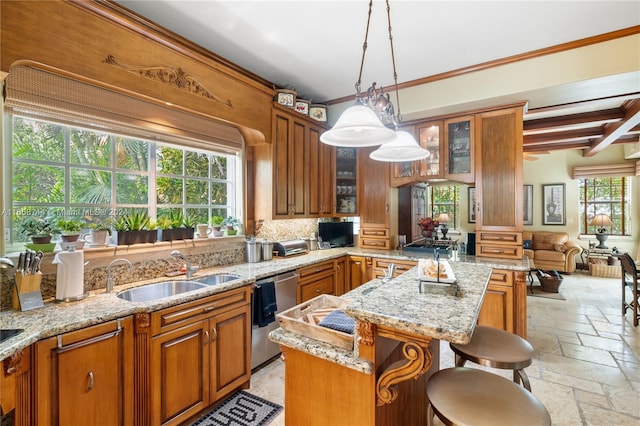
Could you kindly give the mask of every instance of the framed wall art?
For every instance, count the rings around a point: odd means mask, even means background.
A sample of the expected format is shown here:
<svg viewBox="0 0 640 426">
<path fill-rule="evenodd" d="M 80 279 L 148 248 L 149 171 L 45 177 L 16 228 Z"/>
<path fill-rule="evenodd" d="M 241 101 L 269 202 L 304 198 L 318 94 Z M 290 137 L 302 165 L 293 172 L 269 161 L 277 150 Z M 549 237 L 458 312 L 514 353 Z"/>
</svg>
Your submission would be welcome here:
<svg viewBox="0 0 640 426">
<path fill-rule="evenodd" d="M 543 225 L 566 225 L 565 184 L 542 184 L 543 208 Z"/>
<path fill-rule="evenodd" d="M 523 194 L 523 225 L 533 225 L 533 185 L 524 185 Z"/>
<path fill-rule="evenodd" d="M 476 221 L 476 188 L 474 187 L 469 187 L 468 190 L 468 222 L 471 223 L 475 223 Z"/>
</svg>

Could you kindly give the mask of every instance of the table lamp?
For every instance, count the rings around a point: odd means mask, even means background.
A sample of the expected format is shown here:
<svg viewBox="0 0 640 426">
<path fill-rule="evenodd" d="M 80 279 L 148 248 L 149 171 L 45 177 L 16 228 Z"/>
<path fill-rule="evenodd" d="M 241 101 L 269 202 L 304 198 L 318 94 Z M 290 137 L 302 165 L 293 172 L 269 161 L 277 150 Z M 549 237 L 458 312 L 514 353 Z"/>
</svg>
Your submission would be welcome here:
<svg viewBox="0 0 640 426">
<path fill-rule="evenodd" d="M 605 241 L 608 239 L 608 235 L 606 227 L 614 226 L 609 216 L 605 214 L 596 214 L 590 222 L 589 225 L 598 227 L 597 233 L 595 234 L 600 244 L 594 248 L 601 249 L 605 249 L 609 248 L 605 245 Z"/>
<path fill-rule="evenodd" d="M 448 240 L 447 234 L 448 230 L 447 224 L 451 221 L 450 217 L 448 213 L 441 213 L 438 217 L 438 222 L 439 222 L 441 226 L 442 238 L 444 240 Z"/>
</svg>

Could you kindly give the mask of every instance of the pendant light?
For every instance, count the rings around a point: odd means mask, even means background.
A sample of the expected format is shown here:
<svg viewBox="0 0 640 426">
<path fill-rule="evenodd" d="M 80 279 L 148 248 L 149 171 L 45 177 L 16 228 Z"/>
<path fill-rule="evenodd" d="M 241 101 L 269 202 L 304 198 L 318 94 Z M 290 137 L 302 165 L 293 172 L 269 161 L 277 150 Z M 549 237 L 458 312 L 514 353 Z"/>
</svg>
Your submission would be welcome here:
<svg viewBox="0 0 640 426">
<path fill-rule="evenodd" d="M 429 151 L 421 148 L 409 132 L 398 130 L 400 120 L 400 114 L 398 88 L 391 25 L 389 0 L 386 0 L 389 36 L 393 68 L 396 96 L 398 104 L 398 114 L 396 115 L 389 95 L 385 93 L 383 87 L 377 88 L 375 81 L 365 94 L 361 93 L 361 80 L 367 46 L 368 36 L 373 0 L 370 0 L 363 50 L 358 80 L 355 85 L 356 91 L 356 104 L 343 112 L 332 129 L 322 134 L 319 139 L 325 144 L 343 147 L 364 147 L 382 145 L 379 149 L 370 154 L 370 158 L 378 161 L 399 162 L 419 160 L 429 156 Z M 395 130 L 386 126 L 383 122 L 394 126 Z"/>
<path fill-rule="evenodd" d="M 428 150 L 422 148 L 411 134 L 398 128 L 401 122 L 400 105 L 395 58 L 394 53 L 389 1 L 390 0 L 386 0 L 387 9 L 388 27 L 395 88 L 398 109 L 397 116 L 394 115 L 393 120 L 395 127 L 396 138 L 389 143 L 383 145 L 375 151 L 370 154 L 370 158 L 377 161 L 390 162 L 400 162 L 421 160 L 428 157 L 430 154 Z M 393 107 L 390 103 L 389 109 L 393 112 Z"/>
</svg>

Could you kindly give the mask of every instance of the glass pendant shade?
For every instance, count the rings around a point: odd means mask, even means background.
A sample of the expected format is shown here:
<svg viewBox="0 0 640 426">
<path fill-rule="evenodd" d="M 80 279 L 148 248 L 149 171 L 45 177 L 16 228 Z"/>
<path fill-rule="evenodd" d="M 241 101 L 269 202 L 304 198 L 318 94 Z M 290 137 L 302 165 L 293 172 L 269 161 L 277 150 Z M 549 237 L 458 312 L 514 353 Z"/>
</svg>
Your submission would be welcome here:
<svg viewBox="0 0 640 426">
<path fill-rule="evenodd" d="M 320 141 L 328 145 L 343 147 L 363 147 L 374 146 L 388 143 L 396 137 L 394 130 L 385 127 L 372 109 L 362 105 L 356 105 L 350 107 L 342 113 L 333 128 L 328 131 L 323 133 L 320 137 Z"/>
<path fill-rule="evenodd" d="M 396 139 L 383 145 L 375 151 L 370 154 L 370 158 L 377 161 L 392 162 L 400 162 L 420 160 L 426 158 L 430 155 L 428 151 L 420 147 L 411 134 L 405 131 L 400 130 L 395 132 L 397 136 Z"/>
</svg>

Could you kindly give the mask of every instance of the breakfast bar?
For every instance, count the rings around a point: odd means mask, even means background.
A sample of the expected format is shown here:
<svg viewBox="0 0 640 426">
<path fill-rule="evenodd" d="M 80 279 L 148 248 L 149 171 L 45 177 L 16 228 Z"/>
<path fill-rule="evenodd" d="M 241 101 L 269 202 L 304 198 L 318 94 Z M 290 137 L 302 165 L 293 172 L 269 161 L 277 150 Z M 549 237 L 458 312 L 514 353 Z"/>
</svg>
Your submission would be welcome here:
<svg viewBox="0 0 640 426">
<path fill-rule="evenodd" d="M 458 343 L 468 343 L 474 330 L 492 271 L 490 266 L 475 263 L 451 262 L 451 267 L 456 278 L 457 292 L 453 286 L 419 282 L 418 266 L 391 280 L 375 279 L 341 296 L 347 303 L 344 312 L 356 320 L 353 350 L 343 349 L 282 328 L 272 331 L 270 339 L 280 344 L 285 362 L 285 420 L 287 424 L 334 425 L 426 424 L 426 382 L 429 376 L 439 369 L 439 341 L 443 340 Z"/>
</svg>

